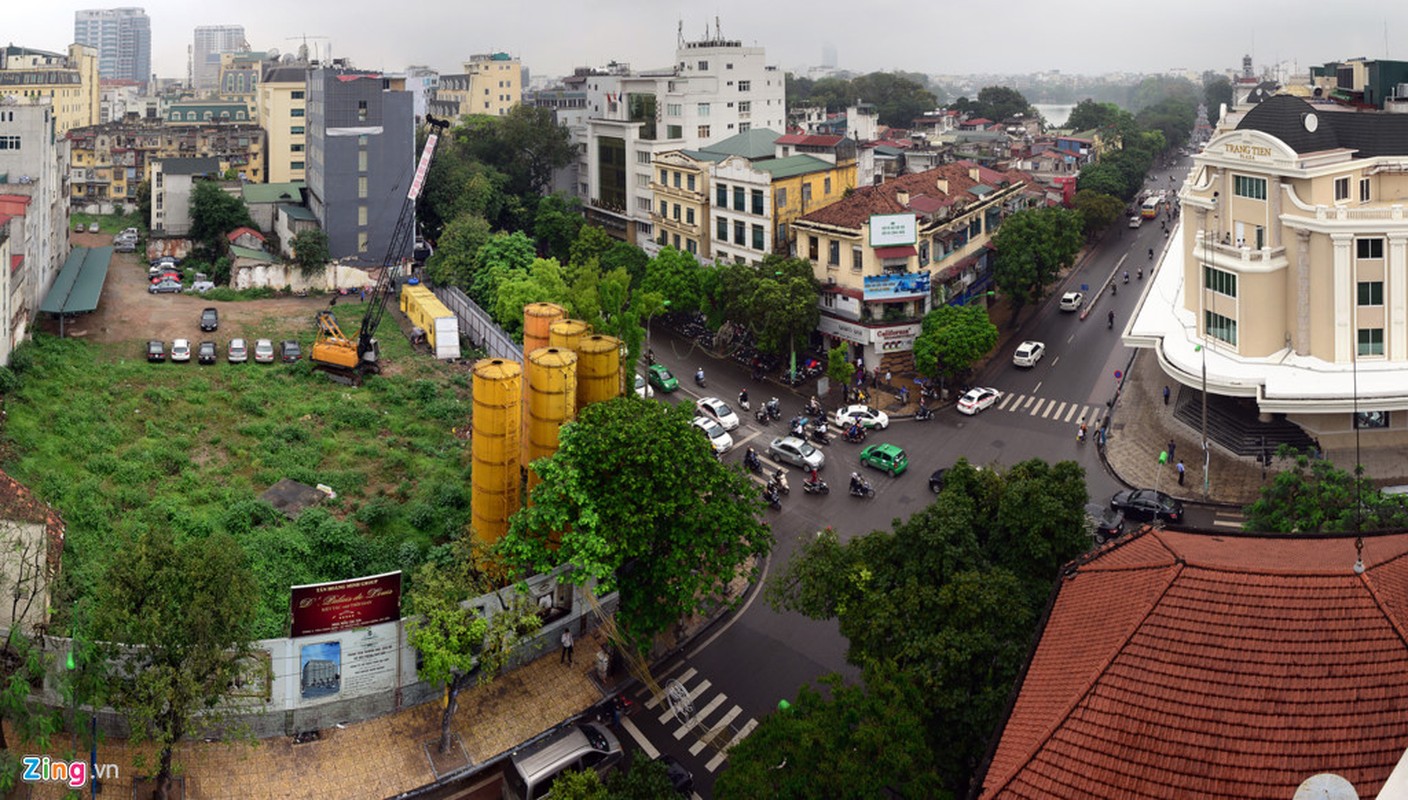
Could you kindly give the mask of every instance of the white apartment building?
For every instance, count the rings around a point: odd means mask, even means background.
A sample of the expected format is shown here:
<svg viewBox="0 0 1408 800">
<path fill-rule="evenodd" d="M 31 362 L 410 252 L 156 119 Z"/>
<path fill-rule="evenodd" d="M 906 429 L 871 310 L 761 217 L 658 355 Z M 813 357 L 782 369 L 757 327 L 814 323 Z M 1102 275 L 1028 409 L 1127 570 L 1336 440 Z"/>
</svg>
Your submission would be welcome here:
<svg viewBox="0 0 1408 800">
<path fill-rule="evenodd" d="M 69 253 L 67 188 L 61 177 L 66 174 L 67 142 L 55 134 L 55 112 L 49 103 L 27 104 L 0 101 L 0 139 L 5 141 L 0 154 L 0 229 L 9 234 L 10 259 L 0 263 L 10 282 L 0 302 L 0 363 L 7 363 L 10 350 L 28 335 L 39 307 Z"/>
<path fill-rule="evenodd" d="M 221 61 L 221 54 L 249 50 L 243 25 L 216 25 L 212 26 L 197 26 L 194 30 L 193 46 L 190 55 L 190 86 L 198 92 L 214 92 L 218 89 Z"/>
<path fill-rule="evenodd" d="M 573 129 L 573 141 L 581 146 L 577 191 L 586 209 L 588 219 L 619 238 L 647 247 L 654 244 L 652 166 L 657 155 L 671 150 L 691 150 L 754 128 L 786 129 L 785 76 L 778 67 L 766 64 L 764 47 L 745 47 L 741 41 L 716 37 L 699 41 L 680 41 L 672 67 L 635 73 L 625 65 L 578 74 L 572 83 L 587 93 L 586 123 Z"/>
</svg>

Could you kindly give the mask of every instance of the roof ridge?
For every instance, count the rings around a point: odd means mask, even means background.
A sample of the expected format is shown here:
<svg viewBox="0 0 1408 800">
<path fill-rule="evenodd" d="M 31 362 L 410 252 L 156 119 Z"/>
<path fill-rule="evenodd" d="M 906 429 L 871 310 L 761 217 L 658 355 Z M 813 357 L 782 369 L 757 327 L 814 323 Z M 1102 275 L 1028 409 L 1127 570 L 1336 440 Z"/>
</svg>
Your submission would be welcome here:
<svg viewBox="0 0 1408 800">
<path fill-rule="evenodd" d="M 1174 563 L 1147 567 L 1152 570 L 1166 570 L 1172 567 L 1172 573 L 1157 596 L 1150 603 L 1137 623 L 1130 626 L 1121 644 L 1113 649 L 1101 668 L 1093 672 L 1082 690 L 1077 692 L 1066 708 L 1042 734 L 1035 738 L 1035 743 L 1027 754 L 1019 760 L 1004 781 L 986 795 L 993 798 L 1008 787 L 1031 763 L 1047 744 L 1051 738 L 1069 719 L 1074 711 L 1090 694 L 1119 654 L 1123 652 L 1151 614 L 1161 603 L 1186 566 L 1184 559 L 1173 553 Z M 1161 546 L 1167 548 L 1167 544 L 1155 535 Z"/>
<path fill-rule="evenodd" d="M 1375 605 L 1384 616 L 1403 644 L 1408 648 L 1408 631 L 1395 613 L 1391 612 L 1381 596 L 1374 582 L 1369 580 L 1372 570 L 1366 570 L 1357 576 L 1368 592 Z M 1388 563 L 1403 557 L 1401 555 L 1383 563 Z M 1383 565 L 1375 565 L 1375 568 Z"/>
</svg>

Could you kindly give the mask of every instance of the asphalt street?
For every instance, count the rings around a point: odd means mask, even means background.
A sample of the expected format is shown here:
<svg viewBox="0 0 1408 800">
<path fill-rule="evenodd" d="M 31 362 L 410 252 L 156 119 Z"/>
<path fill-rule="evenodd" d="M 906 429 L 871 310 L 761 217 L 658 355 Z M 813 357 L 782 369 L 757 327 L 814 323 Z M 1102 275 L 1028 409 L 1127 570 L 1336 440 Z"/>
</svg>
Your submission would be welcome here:
<svg viewBox="0 0 1408 800">
<path fill-rule="evenodd" d="M 776 542 L 765 570 L 776 575 L 807 538 L 829 525 L 846 541 L 917 512 L 933 500 L 926 481 L 932 472 L 965 457 L 973 464 L 1007 466 L 1026 459 L 1075 460 L 1085 468 L 1092 502 L 1104 502 L 1123 486 L 1103 468 L 1094 441 L 1078 442 L 1076 434 L 1081 418 L 1091 425 L 1104 416 L 1117 387 L 1116 372 L 1126 368 L 1132 354 L 1119 337 L 1146 283 L 1134 276 L 1139 268 L 1150 271 L 1149 248 L 1158 253 L 1168 242 L 1158 220 L 1145 220 L 1139 228 L 1127 228 L 1127 217 L 1041 304 L 1023 310 L 1015 322 L 1020 333 L 975 381 L 1003 393 L 992 407 L 971 418 L 946 405 L 928 422 L 894 419 L 887 431 L 873 431 L 865 443 L 890 442 L 906 449 L 909 471 L 896 479 L 858 464 L 861 446 L 833 436 L 821 475 L 832 487 L 829 495 L 804 495 L 799 470 L 785 466 L 791 487 L 779 511 L 766 511 Z M 681 655 L 657 667 L 656 681 L 676 687 L 675 705 L 637 689 L 637 711 L 626 720 L 623 744 L 650 754 L 669 753 L 693 772 L 698 797 L 710 797 L 714 778 L 726 765 L 726 744 L 742 739 L 781 700 L 794 697 L 798 687 L 833 671 L 854 679 L 858 672 L 845 662 L 846 643 L 834 621 L 819 622 L 775 611 L 755 592 L 745 606 Z M 656 329 L 652 338 L 656 357 L 676 374 L 681 389 L 656 399 L 692 403 L 702 397 L 718 397 L 736 408 L 741 421 L 725 463 L 740 463 L 748 445 L 758 450 L 768 470 L 778 465 L 766 455 L 769 441 L 785 434 L 786 421 L 801 411 L 806 398 L 778 385 L 753 383 L 746 370 L 730 361 L 713 359 L 691 342 Z M 782 401 L 782 421 L 762 425 L 736 407 L 738 392 L 746 386 L 754 408 L 774 394 Z M 1012 365 L 1012 353 L 1023 339 L 1046 344 L 1044 358 L 1030 370 Z M 1152 174 L 1146 186 L 1171 189 L 1184 179 L 1188 161 Z M 877 490 L 873 499 L 853 498 L 845 489 L 850 472 L 861 471 Z M 1084 292 L 1083 312 L 1059 311 L 1058 299 L 1066 291 Z M 696 387 L 693 376 L 699 366 L 705 369 L 707 388 Z M 1190 522 L 1212 517 L 1212 513 L 1190 509 Z M 1111 275 L 1118 282 L 1116 295 L 1105 287 Z M 1123 270 L 1130 270 L 1130 283 L 1122 283 Z"/>
</svg>

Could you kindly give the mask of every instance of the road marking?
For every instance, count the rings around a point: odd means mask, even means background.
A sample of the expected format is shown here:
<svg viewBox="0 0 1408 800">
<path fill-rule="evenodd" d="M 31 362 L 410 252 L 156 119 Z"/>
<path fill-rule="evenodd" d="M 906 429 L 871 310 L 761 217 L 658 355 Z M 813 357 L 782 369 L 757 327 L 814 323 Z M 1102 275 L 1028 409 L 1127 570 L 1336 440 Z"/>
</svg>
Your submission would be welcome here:
<svg viewBox="0 0 1408 800">
<path fill-rule="evenodd" d="M 652 710 L 664 700 L 664 693 L 653 697 L 645 703 L 646 710 Z M 692 678 L 696 673 L 695 668 L 691 667 L 683 673 L 677 679 L 682 684 Z"/>
<path fill-rule="evenodd" d="M 998 410 L 1003 410 L 1004 408 L 1016 395 L 1009 394 L 1004 396 L 1003 396 L 997 407 Z"/>
<path fill-rule="evenodd" d="M 730 748 L 745 736 L 744 729 L 740 729 L 739 733 L 737 734 L 706 763 L 705 768 L 712 774 L 726 759 Z M 725 718 L 720 725 L 725 727 L 742 710 L 736 706 Z M 752 729 L 745 726 L 746 730 L 751 733 Z"/>
<path fill-rule="evenodd" d="M 1070 422 L 1075 413 L 1080 406 L 1079 404 L 1073 403 L 1070 409 L 1067 413 L 1063 421 L 1064 422 Z"/>
<path fill-rule="evenodd" d="M 744 445 L 758 436 L 762 434 L 762 430 L 754 430 L 746 436 L 740 439 L 736 439 L 734 446 L 736 447 Z"/>
<path fill-rule="evenodd" d="M 626 730 L 644 753 L 652 760 L 658 758 L 659 752 L 648 740 L 629 718 L 622 716 L 621 723 L 622 727 Z"/>
<path fill-rule="evenodd" d="M 703 724 L 708 715 L 724 702 L 726 698 L 721 692 L 712 699 L 709 704 L 695 714 L 693 720 L 687 725 L 681 725 L 674 733 L 674 737 L 677 741 L 682 739 L 688 732 L 698 726 Z"/>
<path fill-rule="evenodd" d="M 1074 334 L 1073 334 L 1068 338 L 1067 342 L 1068 344 L 1072 342 L 1074 338 Z"/>
<path fill-rule="evenodd" d="M 1243 524 L 1242 522 L 1229 520 L 1214 519 L 1212 524 L 1216 526 L 1235 528 L 1241 528 Z"/>
<path fill-rule="evenodd" d="M 1045 405 L 1046 401 L 1042 399 L 1038 399 L 1037 401 L 1030 411 L 1029 416 L 1036 416 L 1043 407 Z"/>
<path fill-rule="evenodd" d="M 689 701 L 692 705 L 693 700 L 705 691 L 711 684 L 708 679 L 703 679 L 697 687 L 689 691 L 688 695 Z M 663 725 L 674 713 L 673 709 L 667 708 L 659 717 L 659 722 Z M 679 683 L 683 684 L 682 679 Z"/>
<path fill-rule="evenodd" d="M 1053 418 L 1059 420 L 1061 415 L 1065 410 L 1067 404 L 1063 401 L 1056 410 Z"/>
<path fill-rule="evenodd" d="M 1033 394 L 1032 396 L 1028 396 L 1024 404 L 1023 403 L 1023 408 L 1031 405 L 1036 398 Z"/>
<path fill-rule="evenodd" d="M 1060 356 L 1056 356 L 1053 360 L 1050 365 L 1050 366 L 1054 368 L 1054 367 L 1059 361 Z"/>
<path fill-rule="evenodd" d="M 1050 419 L 1054 410 L 1057 414 L 1057 418 L 1059 418 L 1059 411 L 1057 411 L 1057 406 L 1056 401 L 1053 400 L 1047 407 L 1045 413 L 1041 414 L 1043 419 Z M 1065 403 L 1061 403 L 1060 407 L 1064 409 Z"/>
<path fill-rule="evenodd" d="M 1043 386 L 1044 380 L 1043 382 L 1039 382 L 1034 389 L 1033 392 L 1036 393 L 1040 391 L 1042 384 Z"/>
</svg>

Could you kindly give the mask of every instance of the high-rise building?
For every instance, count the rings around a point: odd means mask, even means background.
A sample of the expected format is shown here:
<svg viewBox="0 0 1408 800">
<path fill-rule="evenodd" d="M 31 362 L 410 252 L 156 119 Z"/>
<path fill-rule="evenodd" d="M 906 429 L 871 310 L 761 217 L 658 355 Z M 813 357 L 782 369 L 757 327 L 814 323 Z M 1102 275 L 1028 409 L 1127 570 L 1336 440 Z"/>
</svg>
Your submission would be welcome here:
<svg viewBox="0 0 1408 800">
<path fill-rule="evenodd" d="M 218 88 L 221 60 L 221 53 L 236 52 L 248 49 L 243 26 L 237 25 L 216 25 L 214 26 L 197 26 L 194 30 L 194 39 L 190 63 L 190 74 L 191 87 L 197 91 L 212 92 Z"/>
<path fill-rule="evenodd" d="M 388 249 L 415 165 L 413 94 L 405 89 L 405 78 L 393 78 L 380 73 L 325 66 L 309 74 L 306 102 L 306 174 L 309 206 L 328 238 L 330 257 L 363 264 L 380 264 Z M 405 252 L 393 255 L 410 257 L 409 240 Z"/>
<path fill-rule="evenodd" d="M 101 78 L 137 81 L 144 85 L 151 79 L 151 44 L 150 21 L 143 8 L 125 7 L 124 8 L 80 10 L 75 12 L 74 41 L 97 49 L 99 74 Z"/>
<path fill-rule="evenodd" d="M 309 64 L 296 62 L 291 64 L 267 64 L 259 88 L 257 111 L 259 124 L 265 131 L 268 138 L 266 153 L 266 175 L 272 184 L 306 180 L 306 94 L 309 71 Z"/>
</svg>

